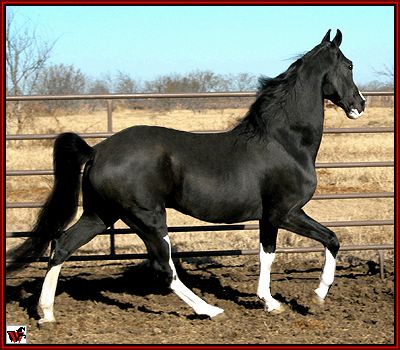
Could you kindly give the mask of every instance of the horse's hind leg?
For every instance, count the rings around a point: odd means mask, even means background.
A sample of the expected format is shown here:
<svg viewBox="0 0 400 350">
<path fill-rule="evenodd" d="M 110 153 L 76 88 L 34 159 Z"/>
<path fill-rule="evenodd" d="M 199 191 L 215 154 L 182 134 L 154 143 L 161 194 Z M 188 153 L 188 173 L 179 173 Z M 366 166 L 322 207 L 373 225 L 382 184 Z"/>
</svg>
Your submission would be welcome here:
<svg viewBox="0 0 400 350">
<path fill-rule="evenodd" d="M 83 213 L 80 219 L 70 228 L 62 233 L 60 237 L 52 242 L 52 249 L 49 262 L 49 267 L 45 277 L 39 301 L 39 306 L 42 311 L 44 316 L 39 321 L 39 325 L 48 322 L 55 322 L 54 312 L 53 308 L 57 284 L 59 275 L 63 262 L 69 258 L 78 248 L 88 242 L 98 234 L 104 231 L 107 227 L 106 225 L 97 215 L 93 214 Z"/>
<path fill-rule="evenodd" d="M 170 241 L 168 236 L 165 236 L 164 239 L 168 246 L 169 254 L 169 259 L 168 263 L 172 271 L 172 281 L 170 287 L 174 292 L 177 295 L 190 306 L 192 307 L 196 314 L 201 315 L 206 315 L 210 317 L 214 317 L 223 312 L 224 310 L 218 307 L 210 305 L 196 295 L 188 288 L 181 282 L 177 275 L 173 262 L 171 258 L 171 246 Z"/>
<path fill-rule="evenodd" d="M 275 258 L 276 243 L 278 228 L 273 226 L 267 220 L 260 220 L 260 246 L 259 251 L 260 271 L 257 294 L 260 299 L 265 302 L 265 307 L 268 312 L 275 314 L 283 312 L 285 308 L 277 300 L 272 297 L 270 290 L 270 280 L 272 264 Z"/>
<path fill-rule="evenodd" d="M 158 272 L 163 278 L 173 292 L 191 307 L 192 307 L 196 314 L 213 317 L 223 312 L 220 308 L 210 305 L 196 295 L 180 281 L 171 257 L 171 245 L 167 230 L 165 209 L 151 211 L 141 209 L 133 211 L 132 215 L 126 216 L 123 220 L 129 226 L 138 230 L 140 236 L 144 242 L 154 266 Z"/>
<path fill-rule="evenodd" d="M 58 279 L 62 264 L 60 264 L 49 268 L 46 274 L 43 285 L 39 301 L 39 306 L 43 313 L 43 317 L 38 321 L 40 325 L 41 324 L 49 322 L 55 322 L 55 320 L 53 308 L 55 295 Z"/>
</svg>

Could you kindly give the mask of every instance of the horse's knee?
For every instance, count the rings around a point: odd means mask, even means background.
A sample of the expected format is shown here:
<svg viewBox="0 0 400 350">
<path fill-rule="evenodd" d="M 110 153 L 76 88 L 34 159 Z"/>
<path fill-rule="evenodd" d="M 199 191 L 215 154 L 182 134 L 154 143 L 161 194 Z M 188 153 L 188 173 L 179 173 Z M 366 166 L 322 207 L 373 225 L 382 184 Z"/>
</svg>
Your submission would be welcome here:
<svg viewBox="0 0 400 350">
<path fill-rule="evenodd" d="M 58 239 L 57 239 L 53 241 L 54 243 L 54 249 L 49 261 L 49 267 L 50 267 L 62 264 L 64 262 L 70 257 L 71 253 L 66 249 L 64 245 L 62 245 Z"/>
<path fill-rule="evenodd" d="M 166 264 L 161 264 L 157 261 L 156 260 L 152 262 L 152 265 L 155 271 L 157 278 L 157 280 L 161 282 L 164 287 L 170 287 L 174 277 L 173 272 L 171 268 L 168 263 Z"/>
<path fill-rule="evenodd" d="M 338 252 L 340 248 L 340 243 L 336 235 L 333 235 L 330 239 L 326 247 L 330 251 L 334 258 L 336 258 Z"/>
<path fill-rule="evenodd" d="M 75 251 L 88 242 L 94 237 L 106 229 L 104 222 L 95 214 L 84 213 L 78 221 L 66 231 L 62 232 L 60 236 L 54 240 L 54 253 L 50 260 L 50 265 L 57 265 L 68 259 Z"/>
</svg>

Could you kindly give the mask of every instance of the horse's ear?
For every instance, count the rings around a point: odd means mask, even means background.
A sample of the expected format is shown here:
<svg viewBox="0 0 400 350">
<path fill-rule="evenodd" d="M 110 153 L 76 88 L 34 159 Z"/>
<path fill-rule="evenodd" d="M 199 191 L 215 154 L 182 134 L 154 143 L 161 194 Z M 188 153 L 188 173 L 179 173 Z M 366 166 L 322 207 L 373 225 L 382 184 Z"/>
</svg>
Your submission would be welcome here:
<svg viewBox="0 0 400 350">
<path fill-rule="evenodd" d="M 337 31 L 336 35 L 332 41 L 332 43 L 338 47 L 339 47 L 342 41 L 342 34 L 340 30 L 338 28 Z"/>
<path fill-rule="evenodd" d="M 329 29 L 322 40 L 321 43 L 328 42 L 330 41 L 330 35 L 331 29 Z"/>
</svg>

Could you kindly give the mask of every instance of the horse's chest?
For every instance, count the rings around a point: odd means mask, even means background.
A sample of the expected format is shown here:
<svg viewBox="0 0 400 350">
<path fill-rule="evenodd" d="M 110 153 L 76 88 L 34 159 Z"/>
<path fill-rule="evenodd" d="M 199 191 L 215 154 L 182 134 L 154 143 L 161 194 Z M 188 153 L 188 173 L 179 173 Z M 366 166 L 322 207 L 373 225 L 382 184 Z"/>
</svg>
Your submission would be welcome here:
<svg viewBox="0 0 400 350">
<path fill-rule="evenodd" d="M 267 178 L 265 182 L 266 183 L 265 187 L 264 196 L 274 203 L 283 203 L 283 205 L 289 207 L 297 203 L 305 204 L 310 200 L 316 190 L 317 180 L 314 166 L 306 167 L 302 166 L 294 162 L 289 165 L 280 167 Z"/>
</svg>

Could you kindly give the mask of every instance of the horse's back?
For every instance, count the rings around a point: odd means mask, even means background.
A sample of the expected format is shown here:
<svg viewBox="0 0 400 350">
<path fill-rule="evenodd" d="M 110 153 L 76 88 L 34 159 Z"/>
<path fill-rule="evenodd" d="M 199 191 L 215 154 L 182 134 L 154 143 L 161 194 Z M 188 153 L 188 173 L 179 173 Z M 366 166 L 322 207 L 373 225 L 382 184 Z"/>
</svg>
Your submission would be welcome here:
<svg viewBox="0 0 400 350">
<path fill-rule="evenodd" d="M 200 134 L 153 126 L 135 126 L 124 130 L 114 135 L 95 146 L 95 163 L 99 166 L 130 167 L 144 162 L 148 164 L 152 163 L 155 165 L 167 156 L 177 166 L 195 166 L 198 164 L 206 171 L 224 166 L 223 162 L 229 154 L 231 157 L 234 146 L 234 140 L 228 137 L 228 133 L 210 134 Z"/>
<path fill-rule="evenodd" d="M 247 167 L 248 154 L 244 150 L 229 133 L 209 134 L 197 134 L 159 127 L 135 126 L 116 134 L 96 146 L 92 167 L 89 174 L 91 182 L 102 195 L 123 206 L 128 206 L 140 202 L 141 206 L 155 206 L 161 204 L 172 207 L 191 215 L 209 221 L 239 221 L 235 218 L 246 220 L 259 215 L 261 201 L 260 197 L 259 180 L 256 176 L 254 170 Z"/>
</svg>

